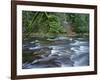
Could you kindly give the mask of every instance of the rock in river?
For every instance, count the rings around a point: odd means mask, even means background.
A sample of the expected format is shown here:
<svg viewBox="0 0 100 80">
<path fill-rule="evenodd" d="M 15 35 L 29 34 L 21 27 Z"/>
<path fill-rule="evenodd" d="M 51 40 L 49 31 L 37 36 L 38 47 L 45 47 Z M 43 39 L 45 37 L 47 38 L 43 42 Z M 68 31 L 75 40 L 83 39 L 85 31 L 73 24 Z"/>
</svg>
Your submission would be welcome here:
<svg viewBox="0 0 100 80">
<path fill-rule="evenodd" d="M 40 65 L 45 65 L 45 67 L 60 67 L 61 65 L 61 63 L 59 62 L 57 62 L 57 56 L 49 56 L 51 57 L 47 57 L 40 59 L 35 60 L 31 63 L 34 65 L 34 64 L 37 65 L 35 64 L 39 65 L 42 64 Z"/>
<path fill-rule="evenodd" d="M 32 49 L 34 50 L 33 55 L 38 55 L 39 56 L 46 57 L 51 54 L 51 49 L 53 48 L 45 47 L 41 47 L 37 49 Z"/>
</svg>

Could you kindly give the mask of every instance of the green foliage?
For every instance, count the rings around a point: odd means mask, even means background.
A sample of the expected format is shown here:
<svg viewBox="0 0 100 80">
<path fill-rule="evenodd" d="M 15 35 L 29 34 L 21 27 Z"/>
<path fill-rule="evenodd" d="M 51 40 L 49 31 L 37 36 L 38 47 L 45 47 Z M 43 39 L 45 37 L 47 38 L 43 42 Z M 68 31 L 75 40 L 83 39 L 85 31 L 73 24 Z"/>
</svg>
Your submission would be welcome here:
<svg viewBox="0 0 100 80">
<path fill-rule="evenodd" d="M 54 15 L 49 15 L 48 18 L 49 25 L 50 29 L 49 27 L 49 32 L 54 33 L 59 33 L 61 31 L 60 27 L 60 23 L 56 16 Z"/>
<path fill-rule="evenodd" d="M 89 31 L 89 14 L 78 14 L 70 13 L 72 14 L 68 14 L 67 19 L 68 17 L 68 21 L 72 23 L 74 27 L 73 27 L 75 32 L 80 33 L 88 33 Z"/>
<path fill-rule="evenodd" d="M 23 11 L 22 14 L 22 19 L 23 33 L 27 34 L 28 37 L 31 33 L 39 33 L 43 34 L 54 33 L 64 33 L 65 29 L 64 31 L 65 28 L 63 28 L 67 26 L 62 24 L 65 22 L 63 21 L 65 21 L 71 24 L 74 32 L 79 33 L 88 33 L 89 31 L 89 14 L 85 14 L 71 13 L 59 13 L 53 12 L 55 13 L 51 12 L 39 12 L 27 11 Z"/>
</svg>

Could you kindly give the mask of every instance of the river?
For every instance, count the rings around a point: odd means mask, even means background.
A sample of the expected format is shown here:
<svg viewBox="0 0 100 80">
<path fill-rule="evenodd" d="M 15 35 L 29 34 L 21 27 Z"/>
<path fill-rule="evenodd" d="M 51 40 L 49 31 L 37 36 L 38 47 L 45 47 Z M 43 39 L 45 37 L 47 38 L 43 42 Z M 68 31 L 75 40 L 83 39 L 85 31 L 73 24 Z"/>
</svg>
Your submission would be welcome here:
<svg viewBox="0 0 100 80">
<path fill-rule="evenodd" d="M 34 37 L 29 40 L 24 40 L 23 43 L 22 47 L 23 51 L 22 56 L 23 57 L 22 64 L 23 62 L 22 67 L 24 69 L 41 68 L 60 67 L 68 67 L 85 66 L 89 66 L 89 40 L 86 36 L 86 38 L 82 37 L 65 37 L 59 36 L 61 37 L 45 38 Z"/>
</svg>

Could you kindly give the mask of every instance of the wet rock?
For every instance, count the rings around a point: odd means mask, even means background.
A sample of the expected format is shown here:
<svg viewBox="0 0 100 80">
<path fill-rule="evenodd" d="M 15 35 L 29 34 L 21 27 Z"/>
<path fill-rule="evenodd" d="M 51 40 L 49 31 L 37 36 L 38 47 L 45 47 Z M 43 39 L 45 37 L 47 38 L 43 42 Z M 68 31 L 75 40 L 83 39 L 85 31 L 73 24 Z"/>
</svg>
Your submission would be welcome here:
<svg viewBox="0 0 100 80">
<path fill-rule="evenodd" d="M 58 62 L 57 61 L 57 56 L 52 56 L 50 57 L 46 57 L 42 59 L 38 59 L 33 61 L 32 63 L 33 65 L 36 64 L 40 64 L 38 65 L 42 64 L 40 65 L 45 65 L 45 67 L 60 67 L 62 65 Z"/>
<path fill-rule="evenodd" d="M 47 47 L 39 47 L 36 49 L 30 50 L 26 50 L 28 51 L 23 52 L 23 62 L 29 62 L 34 60 L 41 59 L 47 57 L 51 54 L 51 48 Z"/>
<path fill-rule="evenodd" d="M 32 63 L 32 64 L 40 62 L 38 63 L 48 63 L 53 61 L 58 57 L 51 56 L 50 57 L 46 57 L 41 59 L 34 60 Z"/>
<path fill-rule="evenodd" d="M 45 57 L 49 55 L 50 53 L 51 55 L 51 49 L 53 48 L 45 47 L 40 47 L 42 48 L 34 49 L 33 55 L 36 55 L 45 56 Z"/>
<path fill-rule="evenodd" d="M 29 69 L 33 67 L 32 65 L 26 62 L 26 64 L 25 62 L 22 66 L 22 69 Z"/>
<path fill-rule="evenodd" d="M 34 48 L 38 46 L 40 46 L 39 40 L 32 41 L 26 40 L 24 40 L 22 44 L 22 48 L 24 52 L 25 51 L 30 50 L 30 48 Z"/>
</svg>

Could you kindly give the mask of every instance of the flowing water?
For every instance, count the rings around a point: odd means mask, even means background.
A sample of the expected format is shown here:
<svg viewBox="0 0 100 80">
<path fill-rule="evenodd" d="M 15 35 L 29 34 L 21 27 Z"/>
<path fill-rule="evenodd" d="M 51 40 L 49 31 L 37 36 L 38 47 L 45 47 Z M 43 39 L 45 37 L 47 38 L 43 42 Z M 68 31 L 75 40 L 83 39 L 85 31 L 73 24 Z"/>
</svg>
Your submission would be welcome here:
<svg viewBox="0 0 100 80">
<path fill-rule="evenodd" d="M 67 67 L 84 66 L 89 66 L 89 42 L 88 38 L 76 37 L 63 37 L 47 38 L 39 38 L 33 37 L 32 39 L 28 40 L 24 40 L 23 43 L 23 63 L 22 68 L 25 69 L 38 68 L 42 68 L 59 67 Z"/>
</svg>

